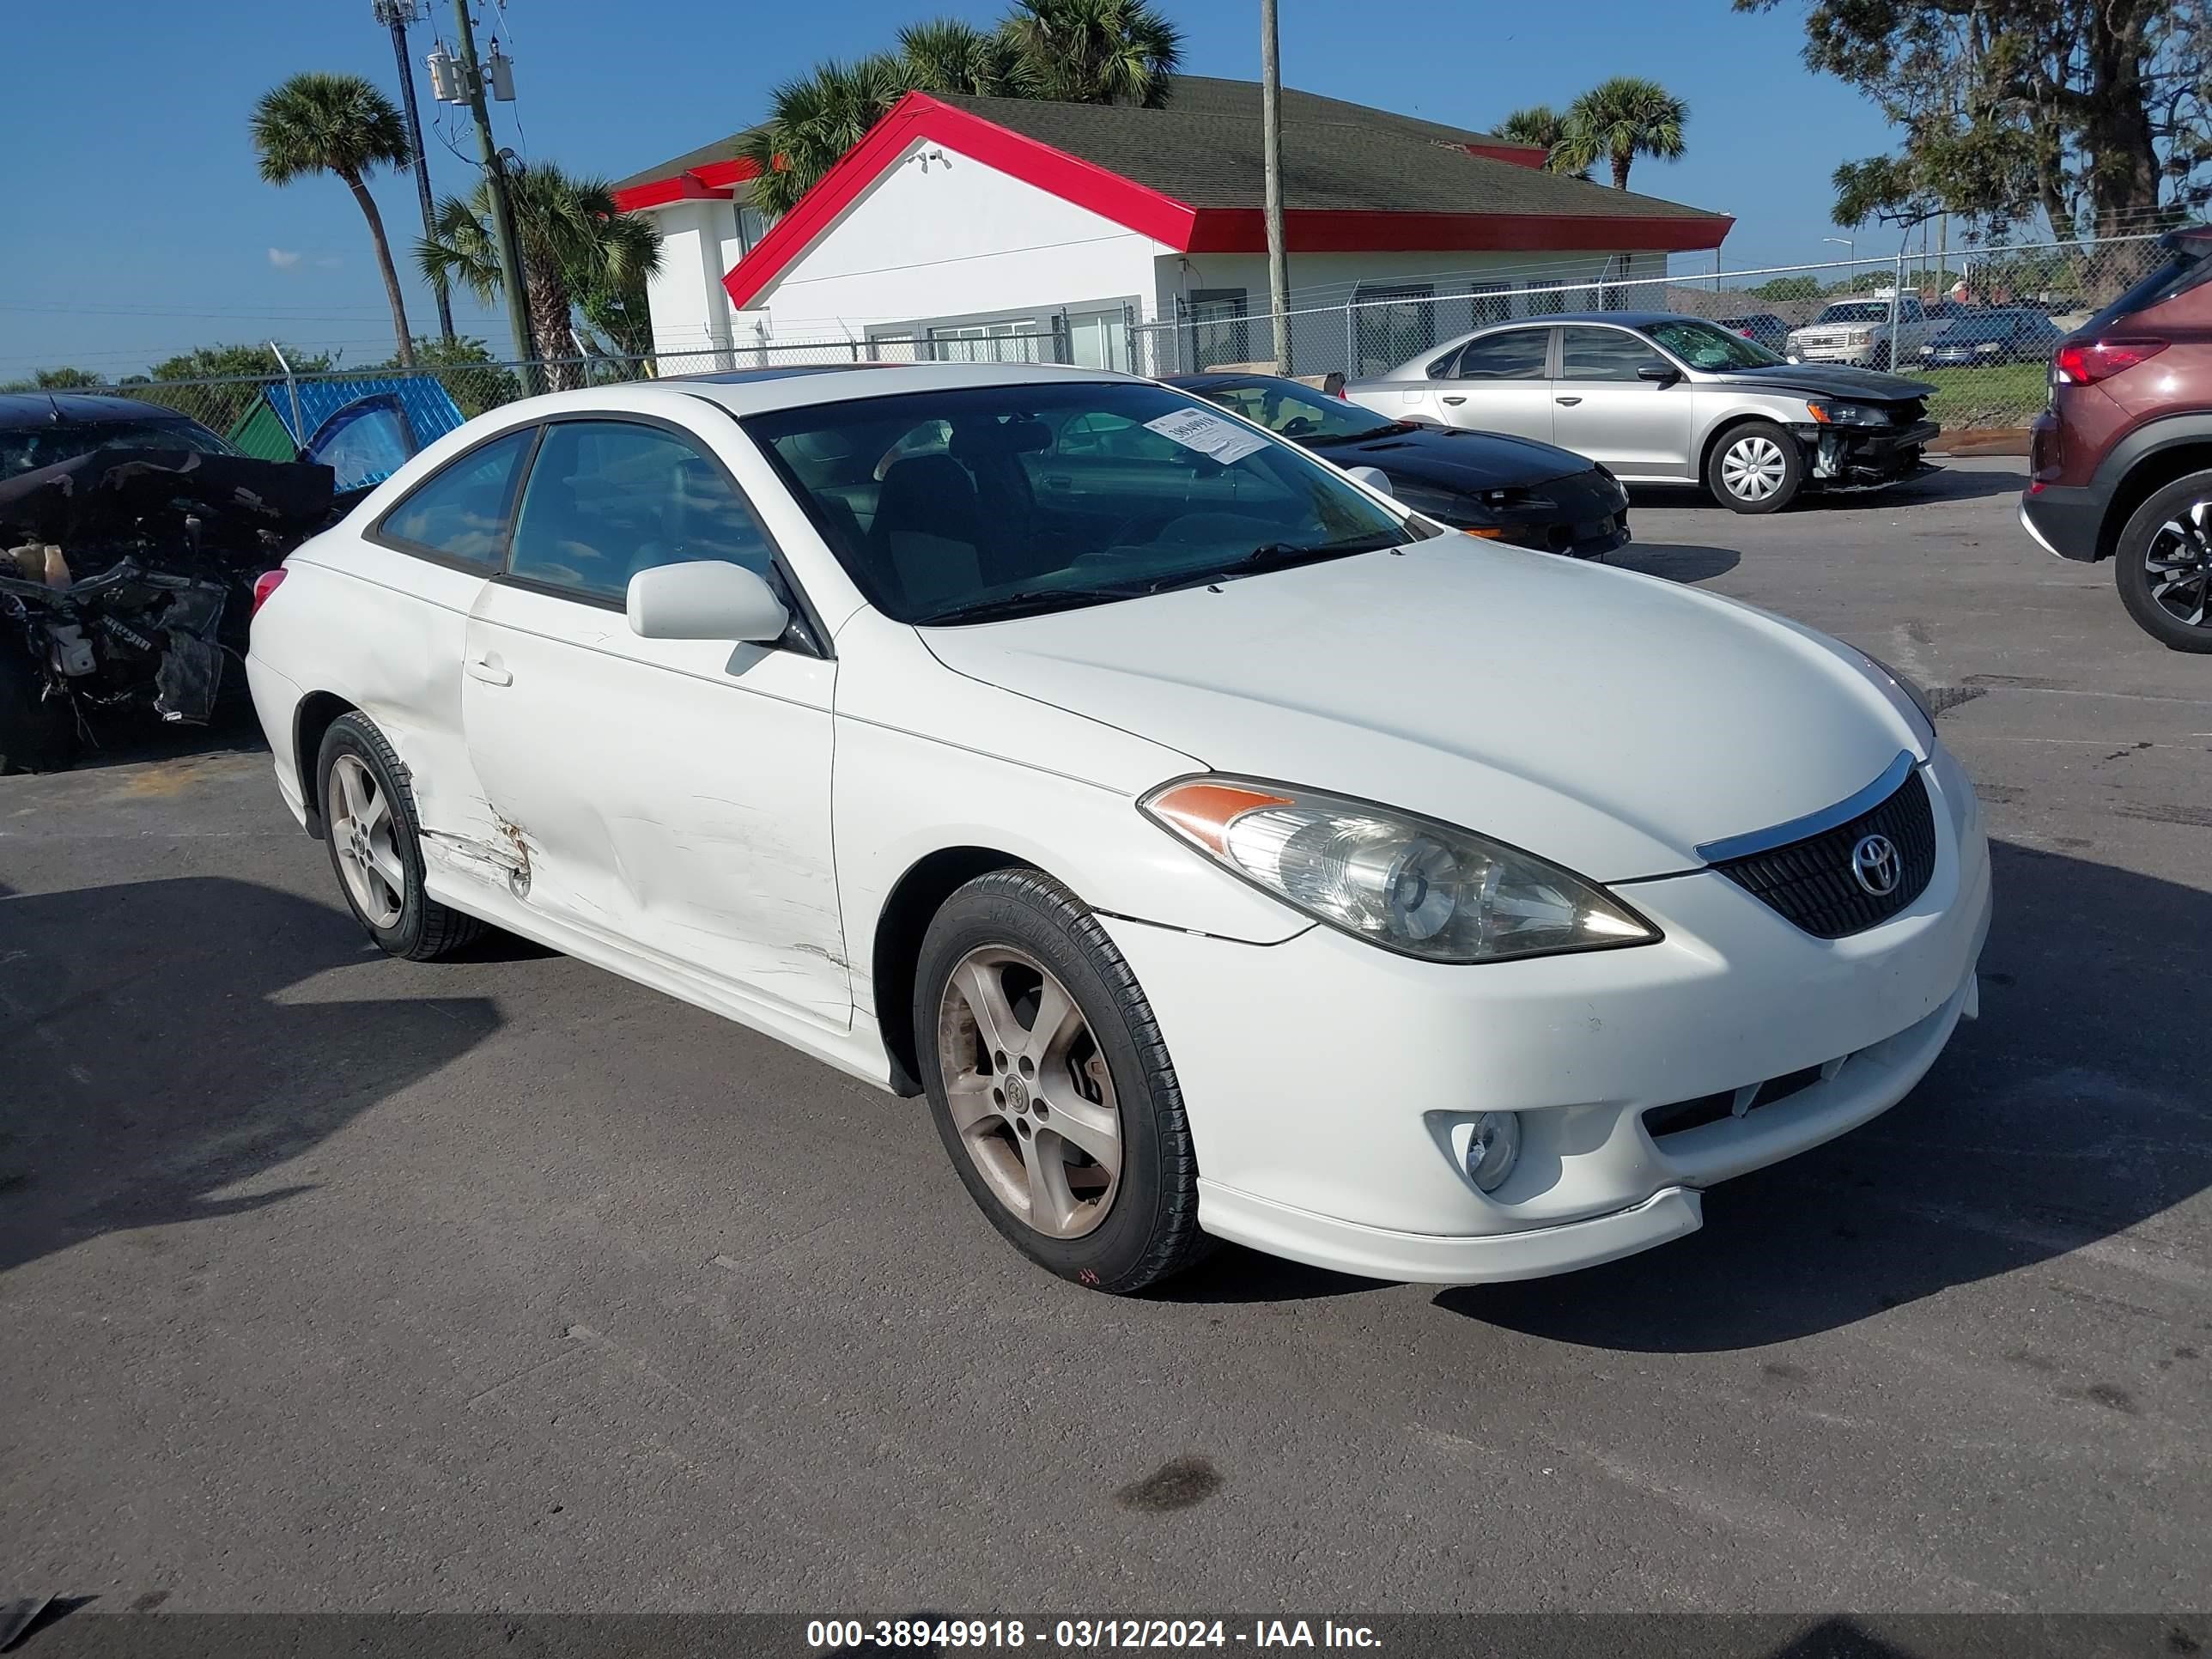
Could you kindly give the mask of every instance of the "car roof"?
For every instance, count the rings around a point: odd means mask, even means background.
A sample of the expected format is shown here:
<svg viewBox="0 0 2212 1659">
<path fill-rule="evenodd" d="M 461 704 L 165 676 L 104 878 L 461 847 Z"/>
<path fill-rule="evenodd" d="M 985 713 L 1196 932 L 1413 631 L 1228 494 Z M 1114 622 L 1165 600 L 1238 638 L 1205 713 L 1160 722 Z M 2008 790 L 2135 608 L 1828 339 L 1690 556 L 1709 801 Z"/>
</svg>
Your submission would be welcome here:
<svg viewBox="0 0 2212 1659">
<path fill-rule="evenodd" d="M 703 398 L 740 416 L 805 406 L 942 389 L 1100 381 L 1136 382 L 1139 378 L 1113 371 L 1053 364 L 932 363 L 889 364 L 860 363 L 776 366 L 674 377 L 652 383 Z M 563 407 L 600 407 L 610 387 L 553 394 L 533 402 L 555 413 Z"/>
<path fill-rule="evenodd" d="M 58 391 L 0 393 L 0 429 L 19 429 L 63 421 L 80 424 L 161 422 L 200 425 L 186 414 L 165 405 L 126 397 L 103 396 Z"/>
</svg>

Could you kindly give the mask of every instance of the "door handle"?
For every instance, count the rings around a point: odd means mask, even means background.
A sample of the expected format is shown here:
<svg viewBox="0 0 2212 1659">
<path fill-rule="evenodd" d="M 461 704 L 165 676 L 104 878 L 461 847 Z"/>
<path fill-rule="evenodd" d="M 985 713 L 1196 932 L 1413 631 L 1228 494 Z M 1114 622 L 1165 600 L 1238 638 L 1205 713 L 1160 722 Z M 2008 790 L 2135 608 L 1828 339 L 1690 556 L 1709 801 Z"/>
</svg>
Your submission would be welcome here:
<svg viewBox="0 0 2212 1659">
<path fill-rule="evenodd" d="M 1565 406 L 1571 406 L 1578 404 L 1583 399 L 1578 396 L 1560 396 L 1554 398 L 1557 404 Z"/>
<path fill-rule="evenodd" d="M 494 686 L 505 686 L 513 684 L 514 678 L 512 672 L 484 658 L 471 658 L 465 660 L 465 671 L 470 678 Z"/>
<path fill-rule="evenodd" d="M 1445 404 L 1455 406 L 1465 404 L 1466 398 L 1464 395 L 1452 394 L 1442 396 L 1441 400 Z"/>
</svg>

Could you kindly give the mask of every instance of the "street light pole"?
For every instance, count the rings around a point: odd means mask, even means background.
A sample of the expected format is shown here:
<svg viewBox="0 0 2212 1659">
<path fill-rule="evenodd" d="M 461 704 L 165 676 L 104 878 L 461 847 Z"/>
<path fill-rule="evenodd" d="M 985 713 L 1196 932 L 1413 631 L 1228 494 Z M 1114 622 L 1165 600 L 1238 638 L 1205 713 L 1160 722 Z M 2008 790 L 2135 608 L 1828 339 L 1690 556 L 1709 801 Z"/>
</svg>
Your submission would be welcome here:
<svg viewBox="0 0 2212 1659">
<path fill-rule="evenodd" d="M 415 177 L 425 239 L 434 235 L 434 210 L 415 85 L 406 39 L 407 27 L 424 16 L 418 0 L 371 0 L 374 16 L 390 31 L 403 96 L 404 113 L 415 159 Z M 455 337 L 448 284 L 441 274 L 431 279 L 442 337 L 449 343 Z"/>
<path fill-rule="evenodd" d="M 537 374 L 529 366 L 532 360 L 527 306 L 518 258 L 519 246 L 504 161 L 497 145 L 486 105 L 483 79 L 479 69 L 467 0 L 454 0 L 459 74 L 475 121 L 488 189 L 493 207 L 494 228 L 518 371 L 529 392 L 537 390 Z"/>
<path fill-rule="evenodd" d="M 1288 319 L 1288 285 L 1283 220 L 1281 166 L 1281 90 L 1279 64 L 1277 0 L 1261 0 L 1264 184 L 1264 215 L 1268 252 L 1270 304 L 1275 374 L 1286 376 L 1292 372 Z"/>
</svg>

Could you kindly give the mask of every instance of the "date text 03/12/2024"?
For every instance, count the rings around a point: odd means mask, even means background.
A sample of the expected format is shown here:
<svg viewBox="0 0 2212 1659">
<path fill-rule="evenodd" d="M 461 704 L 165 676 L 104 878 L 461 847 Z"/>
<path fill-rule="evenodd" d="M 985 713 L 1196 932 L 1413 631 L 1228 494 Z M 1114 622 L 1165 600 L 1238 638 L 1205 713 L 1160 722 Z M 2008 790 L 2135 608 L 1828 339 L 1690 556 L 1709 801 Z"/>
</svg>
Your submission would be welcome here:
<svg viewBox="0 0 2212 1659">
<path fill-rule="evenodd" d="M 1065 1651 L 1244 1648 L 1254 1650 L 1309 1649 L 1375 1650 L 1381 1643 L 1370 1627 L 1326 1619 L 1256 1619 L 1237 1622 L 1218 1619 L 1059 1619 L 1049 1621 L 1014 1619 L 972 1620 L 909 1618 L 870 1620 L 851 1619 L 809 1621 L 805 1638 L 810 1648 L 833 1653 L 889 1650 L 1009 1649 L 1031 1647 Z"/>
</svg>

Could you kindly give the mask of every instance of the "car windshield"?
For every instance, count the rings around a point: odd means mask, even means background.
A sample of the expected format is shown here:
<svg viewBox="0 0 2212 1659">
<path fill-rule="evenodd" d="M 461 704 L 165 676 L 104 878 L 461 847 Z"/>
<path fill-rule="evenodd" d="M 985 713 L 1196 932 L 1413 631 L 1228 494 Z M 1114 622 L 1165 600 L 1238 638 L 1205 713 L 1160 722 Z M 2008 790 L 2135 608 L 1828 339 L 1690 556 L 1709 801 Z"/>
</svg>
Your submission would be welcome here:
<svg viewBox="0 0 2212 1659">
<path fill-rule="evenodd" d="M 1641 331 L 1695 370 L 1713 371 L 1770 367 L 1784 362 L 1784 359 L 1759 343 L 1711 322 L 1698 319 L 1676 318 L 1646 325 Z"/>
<path fill-rule="evenodd" d="M 209 430 L 188 421 L 152 419 L 91 422 L 60 421 L 0 430 L 0 480 L 58 464 L 103 447 L 179 449 L 209 453 L 234 453 L 232 447 Z"/>
<path fill-rule="evenodd" d="M 1267 376 L 1253 376 L 1190 388 L 1281 435 L 1311 446 L 1371 437 L 1399 429 L 1401 423 L 1389 421 L 1362 407 L 1291 380 Z"/>
<path fill-rule="evenodd" d="M 873 605 L 899 621 L 921 624 L 973 622 L 1095 604 L 1401 544 L 1438 532 L 1393 512 L 1299 449 L 1255 431 L 1186 393 L 1135 381 L 969 386 L 811 405 L 746 417 L 741 424 L 768 452 L 828 544 Z"/>
<path fill-rule="evenodd" d="M 1870 322 L 1887 322 L 1890 314 L 1890 303 L 1887 301 L 1865 301 L 1832 304 L 1826 307 L 1815 321 L 1820 324 Z"/>
</svg>

